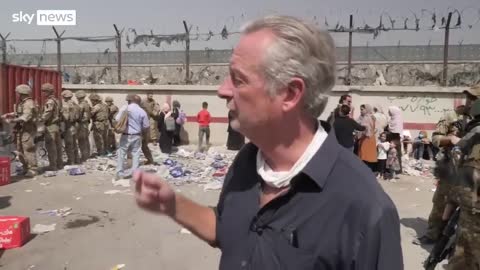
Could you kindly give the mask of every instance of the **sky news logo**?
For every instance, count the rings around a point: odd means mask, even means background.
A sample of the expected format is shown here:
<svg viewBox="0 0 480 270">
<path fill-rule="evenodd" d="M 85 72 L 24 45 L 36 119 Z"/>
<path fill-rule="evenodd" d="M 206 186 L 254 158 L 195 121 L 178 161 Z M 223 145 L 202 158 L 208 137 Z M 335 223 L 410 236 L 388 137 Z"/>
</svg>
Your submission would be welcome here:
<svg viewBox="0 0 480 270">
<path fill-rule="evenodd" d="M 35 17 L 37 25 L 50 26 L 61 26 L 76 25 L 76 10 L 37 10 L 36 13 L 26 13 L 21 11 L 17 13 L 12 14 L 12 22 L 17 23 L 25 23 L 30 25 L 34 21 Z"/>
</svg>

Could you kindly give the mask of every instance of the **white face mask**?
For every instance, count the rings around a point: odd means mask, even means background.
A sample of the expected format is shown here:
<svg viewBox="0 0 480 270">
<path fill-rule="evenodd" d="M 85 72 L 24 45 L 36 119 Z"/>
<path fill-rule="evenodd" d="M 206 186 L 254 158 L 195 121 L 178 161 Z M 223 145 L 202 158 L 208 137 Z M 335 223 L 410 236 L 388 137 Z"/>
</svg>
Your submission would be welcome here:
<svg viewBox="0 0 480 270">
<path fill-rule="evenodd" d="M 305 151 L 299 159 L 289 171 L 276 172 L 272 170 L 263 157 L 259 148 L 257 153 L 256 160 L 257 173 L 260 175 L 267 185 L 277 188 L 281 188 L 289 186 L 291 181 L 307 164 L 311 159 L 318 151 L 325 140 L 327 138 L 328 134 L 319 123 L 318 128 L 312 140 L 308 146 Z"/>
</svg>

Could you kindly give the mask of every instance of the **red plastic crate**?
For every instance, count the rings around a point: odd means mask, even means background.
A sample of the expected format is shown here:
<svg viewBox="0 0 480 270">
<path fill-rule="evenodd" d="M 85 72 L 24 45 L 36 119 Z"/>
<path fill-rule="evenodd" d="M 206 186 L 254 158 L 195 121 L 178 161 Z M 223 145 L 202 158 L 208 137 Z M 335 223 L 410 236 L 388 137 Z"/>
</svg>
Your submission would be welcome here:
<svg viewBox="0 0 480 270">
<path fill-rule="evenodd" d="M 10 216 L 0 216 L 0 249 L 10 249 L 20 247 L 27 242 L 30 238 L 30 222 L 28 217 Z"/>
<path fill-rule="evenodd" d="M 0 157 L 0 186 L 9 184 L 11 180 L 11 162 L 9 157 Z"/>
</svg>

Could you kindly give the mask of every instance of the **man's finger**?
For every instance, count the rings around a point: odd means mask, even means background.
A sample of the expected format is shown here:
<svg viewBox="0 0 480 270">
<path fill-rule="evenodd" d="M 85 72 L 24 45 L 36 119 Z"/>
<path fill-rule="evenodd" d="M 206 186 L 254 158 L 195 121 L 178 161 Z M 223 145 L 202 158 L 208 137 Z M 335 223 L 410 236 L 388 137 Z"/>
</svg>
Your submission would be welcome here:
<svg viewBox="0 0 480 270">
<path fill-rule="evenodd" d="M 132 178 L 135 184 L 135 190 L 137 193 L 141 193 L 142 187 L 142 180 L 143 172 L 138 170 L 136 171 L 135 171 Z"/>
<path fill-rule="evenodd" d="M 150 188 L 159 189 L 163 186 L 161 179 L 157 175 L 143 172 L 141 176 L 142 184 L 142 185 Z"/>
</svg>

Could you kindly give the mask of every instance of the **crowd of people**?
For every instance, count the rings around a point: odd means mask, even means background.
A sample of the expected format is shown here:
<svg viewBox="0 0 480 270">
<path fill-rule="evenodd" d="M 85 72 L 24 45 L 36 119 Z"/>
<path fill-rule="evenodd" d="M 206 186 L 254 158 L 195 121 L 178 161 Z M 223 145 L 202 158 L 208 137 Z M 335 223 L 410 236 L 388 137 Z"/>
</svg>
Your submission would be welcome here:
<svg viewBox="0 0 480 270">
<path fill-rule="evenodd" d="M 54 86 L 48 82 L 41 86 L 41 91 L 45 98 L 43 106 L 39 107 L 37 102 L 32 99 L 32 88 L 28 85 L 23 84 L 16 87 L 19 100 L 14 112 L 2 115 L 1 119 L 2 129 L 6 128 L 9 124 L 13 124 L 14 143 L 17 148 L 16 154 L 23 167 L 23 175 L 31 178 L 40 172 L 37 161 L 37 145 L 39 141 L 44 141 L 49 163 L 48 167 L 40 169 L 43 171 L 54 171 L 62 169 L 66 165 L 80 164 L 93 157 L 118 155 L 117 177 L 129 177 L 123 174 L 123 164 L 128 154 L 134 161 L 132 171 L 139 167 L 140 150 L 144 155 L 146 161 L 145 165 L 154 164 L 154 160 L 148 144 L 158 145 L 162 153 L 171 154 L 175 148 L 182 144 L 181 132 L 187 119 L 186 115 L 181 109 L 180 103 L 174 99 L 171 106 L 165 102 L 160 108 L 151 94 L 147 94 L 143 101 L 139 95 L 128 94 L 126 100 L 128 104 L 119 109 L 114 103 L 112 97 L 106 96 L 103 101 L 101 96 L 95 93 L 89 95 L 83 90 L 75 91 L 65 90 L 61 92 L 62 100 L 56 99 Z M 210 127 L 211 119 L 207 103 L 203 102 L 202 107 L 197 116 L 196 120 L 199 126 L 198 137 L 198 151 L 205 151 L 210 146 Z M 239 150 L 245 142 L 245 137 L 228 126 L 228 133 L 227 148 L 231 150 Z M 127 128 L 119 131 L 117 127 L 125 111 L 128 117 L 124 118 Z M 93 139 L 94 147 L 90 146 L 90 135 Z M 64 151 L 67 157 L 66 161 L 62 160 Z M 75 94 L 77 101 L 72 100 Z M 96 150 L 91 153 L 92 148 Z"/>
<path fill-rule="evenodd" d="M 401 109 L 396 106 L 390 106 L 388 109 L 388 115 L 384 114 L 382 106 L 374 106 L 367 104 L 360 105 L 360 115 L 355 121 L 353 118 L 353 112 L 352 97 L 347 94 L 340 96 L 339 104 L 331 114 L 327 120 L 333 127 L 339 144 L 356 154 L 372 171 L 376 173 L 378 178 L 386 180 L 397 178 L 397 174 L 402 173 L 402 166 L 401 162 L 402 148 L 403 121 Z"/>
</svg>

